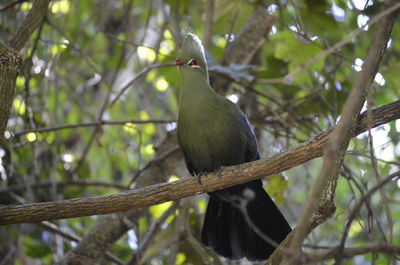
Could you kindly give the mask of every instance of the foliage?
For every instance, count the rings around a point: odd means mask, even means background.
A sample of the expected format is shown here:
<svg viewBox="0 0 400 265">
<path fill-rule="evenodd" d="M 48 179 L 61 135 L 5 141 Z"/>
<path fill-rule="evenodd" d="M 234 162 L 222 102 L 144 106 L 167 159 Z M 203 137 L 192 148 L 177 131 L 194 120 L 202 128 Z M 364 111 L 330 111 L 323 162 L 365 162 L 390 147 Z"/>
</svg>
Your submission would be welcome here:
<svg viewBox="0 0 400 265">
<path fill-rule="evenodd" d="M 349 0 L 243 1 L 216 0 L 190 1 L 152 0 L 88 1 L 53 0 L 48 15 L 40 30 L 33 35 L 23 50 L 24 70 L 17 79 L 12 114 L 9 119 L 5 143 L 0 150 L 0 204 L 48 201 L 116 193 L 122 190 L 114 185 L 89 185 L 96 181 L 123 186 L 138 185 L 133 177 L 153 159 L 164 138 L 174 132 L 179 92 L 179 75 L 174 67 L 156 67 L 135 81 L 117 98 L 121 90 L 142 70 L 154 64 L 164 64 L 173 62 L 185 33 L 191 30 L 203 38 L 208 34 L 205 30 L 208 1 L 215 3 L 211 43 L 208 51 L 214 60 L 213 74 L 224 73 L 236 80 L 227 96 L 241 105 L 248 114 L 258 133 L 262 157 L 267 157 L 294 146 L 335 125 L 368 50 L 376 26 L 371 26 L 332 54 L 306 67 L 304 63 L 357 30 L 368 20 L 379 13 L 382 1 Z M 400 153 L 400 124 L 397 120 L 352 139 L 344 164 L 336 193 L 336 214 L 329 222 L 316 229 L 307 240 L 308 246 L 338 246 L 350 210 L 360 198 L 383 177 L 397 170 Z M 347 244 L 351 246 L 365 245 L 372 241 L 384 241 L 400 245 L 400 208 L 398 203 L 400 182 L 393 181 L 374 196 L 361 210 L 351 228 Z M 9 226 L 8 242 L 20 242 L 16 263 L 27 264 L 34 261 L 51 265 L 77 244 L 38 225 L 32 224 L 28 226 Z M 226 47 L 258 7 L 262 7 L 278 18 L 266 42 L 252 62 L 253 66 L 219 64 Z M 320 158 L 272 177 L 265 187 L 276 200 L 293 227 L 301 207 L 320 167 Z M 387 53 L 373 84 L 369 103 L 372 108 L 395 101 L 400 96 L 399 45 L 400 25 L 396 23 Z M 126 263 L 137 250 L 152 223 L 163 215 L 169 204 L 154 206 L 135 223 L 132 230 L 108 250 Z M 153 242 L 142 256 L 144 264 L 165 264 L 175 244 L 174 231 L 180 210 L 175 210 L 162 224 Z M 0 12 L 0 43 L 8 43 L 33 4 L 27 1 Z M 53 222 L 63 231 L 83 237 L 104 217 L 97 216 Z M 188 212 L 190 229 L 197 239 L 205 209 L 206 195 L 194 198 Z M 175 264 L 201 264 L 201 259 L 193 248 L 181 243 L 175 259 Z M 368 254 L 355 259 L 353 264 L 364 264 L 374 259 L 378 264 L 393 261 L 393 256 Z M 301 71 L 289 83 L 271 83 L 269 79 L 282 77 L 299 67 Z M 72 183 L 87 179 L 88 185 L 55 185 L 64 182 Z M 20 183 L 26 187 L 13 192 L 2 192 Z M 102 121 L 125 121 L 118 124 L 102 124 Z M 52 181 L 52 185 L 36 187 L 44 181 Z M 177 169 L 176 174 L 184 178 L 185 171 Z M 67 128 L 57 130 L 57 126 L 73 125 Z M 35 132 L 41 128 L 51 128 L 44 132 Z M 147 123 L 137 123 L 138 119 L 151 121 Z M 371 158 L 376 156 L 376 169 Z"/>
</svg>

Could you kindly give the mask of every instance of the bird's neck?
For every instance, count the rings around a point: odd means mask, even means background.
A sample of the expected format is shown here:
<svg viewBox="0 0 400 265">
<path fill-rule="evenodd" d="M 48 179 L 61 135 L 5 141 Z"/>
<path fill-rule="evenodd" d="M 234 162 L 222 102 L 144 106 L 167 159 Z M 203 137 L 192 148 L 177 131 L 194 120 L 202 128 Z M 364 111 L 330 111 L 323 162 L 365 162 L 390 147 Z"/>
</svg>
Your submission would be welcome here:
<svg viewBox="0 0 400 265">
<path fill-rule="evenodd" d="M 204 78 L 205 77 L 199 78 L 198 76 L 188 75 L 181 74 L 181 85 L 179 103 L 179 111 L 193 111 L 205 105 L 203 104 L 211 104 L 212 99 L 216 94 L 208 83 L 208 79 Z"/>
</svg>

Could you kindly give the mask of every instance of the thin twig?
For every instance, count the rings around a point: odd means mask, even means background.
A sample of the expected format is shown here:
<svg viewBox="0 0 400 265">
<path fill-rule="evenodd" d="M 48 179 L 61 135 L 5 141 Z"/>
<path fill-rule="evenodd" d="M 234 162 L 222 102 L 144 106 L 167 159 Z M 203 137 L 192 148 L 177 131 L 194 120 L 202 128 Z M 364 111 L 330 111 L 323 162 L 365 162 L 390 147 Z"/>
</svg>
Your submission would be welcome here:
<svg viewBox="0 0 400 265">
<path fill-rule="evenodd" d="M 155 164 L 165 159 L 174 153 L 180 151 L 180 147 L 178 145 L 174 145 L 176 146 L 172 147 L 166 151 L 159 155 L 154 158 L 151 162 L 146 164 L 143 168 L 137 171 L 132 178 L 129 184 L 130 187 L 137 179 L 141 174 L 141 173 L 149 168 Z"/>
<path fill-rule="evenodd" d="M 63 231 L 54 224 L 50 222 L 46 221 L 43 221 L 36 224 L 52 232 L 61 236 L 65 239 L 75 242 L 80 242 L 81 238 L 75 235 Z M 119 265 L 125 265 L 124 262 L 110 252 L 106 252 L 105 254 L 105 258 Z"/>
<path fill-rule="evenodd" d="M 110 105 L 111 108 L 115 103 L 135 81 L 136 81 L 147 74 L 150 71 L 154 69 L 165 67 L 168 67 L 175 66 L 175 65 L 171 63 L 169 64 L 155 64 L 148 66 L 144 68 L 138 73 L 125 85 L 120 89 L 119 90 L 118 94 L 115 97 L 111 102 Z"/>
<path fill-rule="evenodd" d="M 400 247 L 395 245 L 386 244 L 381 242 L 377 242 L 377 243 L 365 246 L 349 248 L 342 249 L 341 253 L 337 247 L 331 250 L 322 251 L 318 251 L 314 253 L 306 254 L 302 256 L 301 261 L 304 264 L 309 264 L 323 261 L 336 258 L 340 255 L 344 258 L 352 258 L 359 255 L 364 255 L 368 253 L 379 253 L 396 254 L 400 254 Z"/>
<path fill-rule="evenodd" d="M 306 62 L 298 66 L 285 76 L 281 78 L 276 78 L 272 79 L 276 82 L 287 84 L 291 84 L 295 76 L 304 71 L 304 69 L 308 67 L 329 55 L 333 53 L 338 49 L 342 47 L 356 37 L 361 33 L 364 32 L 365 28 L 369 27 L 387 16 L 393 12 L 400 8 L 400 3 L 398 3 L 386 9 L 371 19 L 365 24 L 358 29 L 352 32 L 345 38 L 335 44 L 312 58 Z M 268 79 L 264 81 L 269 84 L 272 80 Z"/>
<path fill-rule="evenodd" d="M 159 230 L 160 230 L 161 226 L 165 221 L 171 214 L 171 213 L 177 209 L 178 203 L 174 202 L 158 219 L 151 224 L 145 236 L 141 242 L 140 243 L 136 252 L 132 257 L 126 264 L 127 265 L 139 265 L 142 257 L 150 245 L 150 244 Z"/>
<path fill-rule="evenodd" d="M 155 48 L 147 45 L 127 40 L 125 40 L 118 38 L 119 37 L 115 35 L 108 32 L 104 32 L 104 34 L 117 42 L 135 47 L 144 47 L 148 49 L 152 50 L 156 52 L 157 51 L 157 56 L 161 56 L 165 58 L 170 58 L 171 60 L 171 62 L 174 58 L 173 56 L 167 53 L 164 53 L 156 50 Z"/>
<path fill-rule="evenodd" d="M 365 202 L 369 200 L 372 195 L 377 191 L 379 190 L 385 185 L 396 178 L 400 178 L 400 171 L 397 171 L 384 178 L 376 185 L 372 188 L 363 196 L 361 198 L 358 202 L 353 208 L 350 213 L 343 232 L 339 248 L 339 252 L 341 252 L 344 248 L 345 242 L 347 238 L 351 225 L 357 214 L 358 214 L 361 207 Z"/>
<path fill-rule="evenodd" d="M 121 121 L 103 120 L 99 121 L 101 122 L 96 122 L 79 123 L 64 125 L 57 126 L 46 128 L 36 128 L 14 133 L 13 136 L 16 137 L 30 133 L 40 133 L 56 131 L 67 129 L 79 128 L 88 127 L 99 126 L 99 124 L 100 123 L 100 125 L 125 125 L 130 123 L 133 124 L 149 124 L 147 123 L 160 124 L 166 123 L 177 122 L 174 120 L 148 119 L 150 120 L 125 120 Z"/>
<path fill-rule="evenodd" d="M 61 187 L 70 186 L 92 186 L 109 187 L 116 188 L 122 190 L 129 190 L 129 187 L 124 185 L 113 183 L 109 183 L 100 181 L 80 180 L 72 180 L 56 182 L 49 180 L 51 181 L 47 181 L 37 182 L 29 184 L 29 188 L 43 188 L 55 186 L 59 188 Z M 21 190 L 28 189 L 28 186 L 25 184 L 18 184 L 16 185 L 12 185 L 5 188 L 1 188 L 0 190 L 0 194 L 4 194 L 12 192 L 20 191 Z"/>
<path fill-rule="evenodd" d="M 65 45 L 71 48 L 78 53 L 81 59 L 86 62 L 89 67 L 94 73 L 98 73 L 100 72 L 98 68 L 97 67 L 98 63 L 81 49 L 80 50 L 79 46 L 72 41 L 73 38 L 71 38 L 64 32 L 62 28 L 57 25 L 51 20 L 48 18 L 46 18 L 45 22 L 61 36 L 68 40 L 68 43 L 63 43 L 63 45 Z"/>
<path fill-rule="evenodd" d="M 0 6 L 0 12 L 4 11 L 18 4 L 25 2 L 27 2 L 27 0 L 15 0 L 11 2 L 3 5 L 4 6 Z"/>
<path fill-rule="evenodd" d="M 74 175 L 84 163 L 91 147 L 94 142 L 97 138 L 101 129 L 101 121 L 103 120 L 103 116 L 105 112 L 109 105 L 113 91 L 113 86 L 120 68 L 121 68 L 125 56 L 126 50 L 125 44 L 121 50 L 118 60 L 118 64 L 116 69 L 108 86 L 107 92 L 104 99 L 100 109 L 97 115 L 98 126 L 95 127 L 92 133 L 90 138 L 85 147 L 75 168 L 72 171 Z M 132 4 L 132 0 L 126 4 L 124 19 L 124 23 L 128 24 L 131 12 L 130 12 Z"/>
</svg>

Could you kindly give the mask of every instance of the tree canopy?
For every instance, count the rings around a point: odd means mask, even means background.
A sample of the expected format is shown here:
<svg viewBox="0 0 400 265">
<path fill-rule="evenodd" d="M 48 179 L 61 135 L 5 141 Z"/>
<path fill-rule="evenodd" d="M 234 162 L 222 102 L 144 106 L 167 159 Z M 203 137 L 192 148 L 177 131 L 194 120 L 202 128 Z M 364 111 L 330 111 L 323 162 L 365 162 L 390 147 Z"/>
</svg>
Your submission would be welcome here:
<svg viewBox="0 0 400 265">
<path fill-rule="evenodd" d="M 396 18 L 400 5 L 396 0 L 275 0 L 271 1 L 215 0 L 188 1 L 184 0 L 129 0 L 109 1 L 45 0 L 25 1 L 5 0 L 0 5 L 0 238 L 0 264 L 250 264 L 246 259 L 235 263 L 225 260 L 201 245 L 199 237 L 207 202 L 206 192 L 262 177 L 266 189 L 295 230 L 268 262 L 277 265 L 283 260 L 289 264 L 398 264 L 400 252 L 400 103 L 399 98 L 400 26 Z M 239 105 L 248 116 L 255 129 L 262 160 L 223 169 L 222 177 L 212 174 L 203 178 L 202 184 L 189 177 L 176 138 L 176 122 L 180 84 L 178 72 L 172 64 L 188 31 L 198 34 L 206 49 L 211 83 L 215 90 Z"/>
</svg>

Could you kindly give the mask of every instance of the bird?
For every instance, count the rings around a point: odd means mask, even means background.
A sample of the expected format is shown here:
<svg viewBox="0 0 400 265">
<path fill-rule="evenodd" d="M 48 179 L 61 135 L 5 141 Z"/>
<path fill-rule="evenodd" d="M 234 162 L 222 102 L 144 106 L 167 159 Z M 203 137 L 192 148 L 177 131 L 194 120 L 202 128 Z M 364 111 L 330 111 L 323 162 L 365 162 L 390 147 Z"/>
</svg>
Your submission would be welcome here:
<svg viewBox="0 0 400 265">
<path fill-rule="evenodd" d="M 180 87 L 178 109 L 177 134 L 178 142 L 183 153 L 185 163 L 190 175 L 198 176 L 201 185 L 201 176 L 213 172 L 221 172 L 224 167 L 240 164 L 260 159 L 257 141 L 253 128 L 244 112 L 233 102 L 215 92 L 209 83 L 209 77 L 204 48 L 199 38 L 193 33 L 188 33 L 174 63 L 177 66 L 180 78 Z M 265 260 L 274 252 L 276 245 L 283 241 L 291 231 L 291 227 L 276 205 L 264 189 L 261 179 L 257 179 L 246 183 L 215 191 L 209 193 L 209 199 L 201 233 L 201 240 L 205 247 L 213 249 L 216 253 L 230 260 L 236 260 L 246 258 L 251 261 L 258 261 Z M 240 202 L 245 202 L 245 211 L 239 207 Z M 266 240 L 264 236 L 274 241 L 275 246 Z"/>
</svg>

